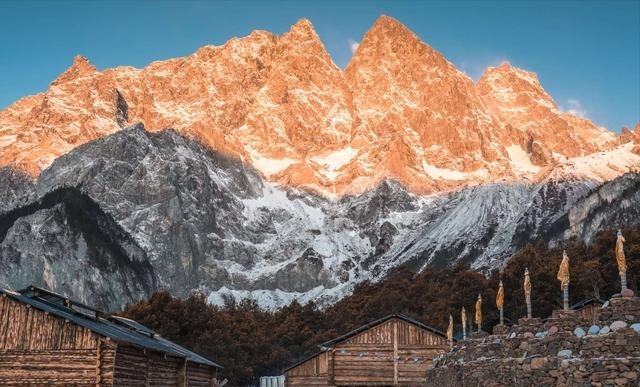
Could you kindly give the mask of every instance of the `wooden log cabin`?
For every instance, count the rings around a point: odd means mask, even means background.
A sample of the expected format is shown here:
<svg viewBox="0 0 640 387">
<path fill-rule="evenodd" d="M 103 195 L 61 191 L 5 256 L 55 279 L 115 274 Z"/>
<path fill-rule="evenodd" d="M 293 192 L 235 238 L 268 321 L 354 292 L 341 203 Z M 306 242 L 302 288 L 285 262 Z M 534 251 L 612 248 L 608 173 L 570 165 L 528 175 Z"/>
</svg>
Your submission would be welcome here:
<svg viewBox="0 0 640 387">
<path fill-rule="evenodd" d="M 347 386 L 415 386 L 424 385 L 426 370 L 431 367 L 433 358 L 449 349 L 445 334 L 403 315 L 396 314 L 387 316 L 321 345 L 321 352 L 294 365 L 284 371 L 286 387 Z"/>
<path fill-rule="evenodd" d="M 220 365 L 161 337 L 148 328 L 132 320 L 106 314 L 57 294 L 32 286 L 21 291 L 0 290 L 0 385 L 4 387 L 28 386 L 103 387 L 212 387 L 217 385 L 216 375 Z"/>
</svg>

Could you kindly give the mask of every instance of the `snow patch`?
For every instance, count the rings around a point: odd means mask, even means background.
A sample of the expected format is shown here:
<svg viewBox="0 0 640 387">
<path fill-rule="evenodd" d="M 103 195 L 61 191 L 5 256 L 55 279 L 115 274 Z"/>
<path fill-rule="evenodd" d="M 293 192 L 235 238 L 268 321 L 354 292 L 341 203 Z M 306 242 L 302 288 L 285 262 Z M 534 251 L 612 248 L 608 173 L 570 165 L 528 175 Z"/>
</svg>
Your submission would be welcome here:
<svg viewBox="0 0 640 387">
<path fill-rule="evenodd" d="M 427 161 L 423 159 L 422 164 L 423 169 L 427 175 L 433 179 L 456 180 L 458 181 L 467 179 L 468 175 L 467 173 L 453 170 L 444 168 L 440 168 L 430 165 Z"/>
<path fill-rule="evenodd" d="M 565 176 L 569 174 L 583 178 L 603 182 L 612 180 L 621 175 L 627 172 L 636 171 L 640 171 L 640 157 L 631 151 L 635 145 L 632 143 L 628 143 L 606 152 L 599 152 L 581 157 L 568 158 L 562 166 L 554 171 L 559 177 Z"/>
<path fill-rule="evenodd" d="M 258 305 L 264 309 L 272 311 L 290 304 L 295 300 L 302 304 L 306 304 L 311 301 L 317 302 L 315 304 L 325 305 L 336 301 L 352 292 L 352 287 L 348 284 L 341 284 L 341 285 L 328 289 L 323 286 L 318 286 L 306 292 L 287 292 L 279 289 L 271 290 L 254 290 L 254 291 L 230 289 L 224 286 L 216 291 L 210 293 L 207 299 L 209 303 L 220 306 L 225 305 L 225 299 L 230 299 L 238 302 L 244 299 L 248 299 L 256 301 Z"/>
<path fill-rule="evenodd" d="M 338 150 L 319 156 L 311 157 L 310 160 L 315 163 L 325 168 L 329 171 L 336 171 L 351 162 L 356 155 L 357 155 L 359 150 L 349 146 L 342 149 Z"/>
<path fill-rule="evenodd" d="M 299 160 L 295 159 L 288 158 L 276 159 L 264 157 L 259 153 L 253 150 L 249 149 L 249 155 L 251 159 L 252 165 L 267 177 L 281 172 L 285 170 L 291 166 L 299 162 Z"/>
<path fill-rule="evenodd" d="M 311 206 L 300 199 L 296 199 L 292 200 L 287 197 L 287 192 L 272 184 L 267 183 L 263 192 L 263 196 L 255 199 L 246 199 L 242 200 L 245 208 L 244 215 L 250 217 L 257 212 L 258 208 L 279 208 L 284 209 L 298 218 L 305 220 L 305 224 L 310 228 L 320 228 L 323 224 L 325 216 L 321 208 Z"/>
<path fill-rule="evenodd" d="M 0 148 L 3 148 L 12 144 L 15 143 L 17 136 L 18 135 L 6 135 L 8 136 L 4 136 L 0 137 Z"/>
<path fill-rule="evenodd" d="M 535 174 L 539 172 L 541 168 L 533 164 L 532 163 L 528 155 L 521 146 L 517 145 L 511 145 L 506 148 L 511 166 L 514 171 L 519 174 Z"/>
<path fill-rule="evenodd" d="M 503 112 L 506 113 L 527 113 L 528 109 L 525 107 L 511 107 L 499 106 L 498 109 Z"/>
</svg>

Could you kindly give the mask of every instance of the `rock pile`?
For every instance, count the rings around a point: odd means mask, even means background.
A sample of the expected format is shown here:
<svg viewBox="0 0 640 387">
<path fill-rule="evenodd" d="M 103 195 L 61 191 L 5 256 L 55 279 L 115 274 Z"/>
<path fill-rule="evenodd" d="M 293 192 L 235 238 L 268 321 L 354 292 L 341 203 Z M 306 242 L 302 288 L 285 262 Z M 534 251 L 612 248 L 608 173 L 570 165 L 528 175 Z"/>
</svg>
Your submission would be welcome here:
<svg viewBox="0 0 640 387">
<path fill-rule="evenodd" d="M 614 298 L 602 308 L 598 323 L 589 325 L 581 318 L 571 312 L 555 313 L 553 317 L 543 322 L 537 319 L 521 319 L 518 325 L 511 327 L 507 333 L 459 342 L 451 351 L 434 360 L 434 368 L 427 371 L 425 386 L 452 387 L 479 386 L 626 386 L 637 386 L 639 382 L 640 364 L 640 313 L 640 298 Z"/>
</svg>

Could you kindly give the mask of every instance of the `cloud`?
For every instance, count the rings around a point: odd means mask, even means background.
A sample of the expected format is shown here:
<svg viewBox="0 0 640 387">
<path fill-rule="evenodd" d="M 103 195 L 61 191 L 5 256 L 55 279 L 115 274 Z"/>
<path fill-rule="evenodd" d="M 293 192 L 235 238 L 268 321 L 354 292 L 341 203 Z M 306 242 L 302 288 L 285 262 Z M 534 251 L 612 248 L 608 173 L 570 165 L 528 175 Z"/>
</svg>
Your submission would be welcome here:
<svg viewBox="0 0 640 387">
<path fill-rule="evenodd" d="M 563 109 L 566 112 L 573 115 L 578 117 L 583 118 L 586 116 L 587 112 L 584 108 L 579 100 L 571 98 L 567 100 L 567 108 Z"/>
<path fill-rule="evenodd" d="M 350 39 L 348 42 L 350 47 L 351 53 L 354 54 L 358 48 L 360 43 L 356 41 Z"/>
</svg>

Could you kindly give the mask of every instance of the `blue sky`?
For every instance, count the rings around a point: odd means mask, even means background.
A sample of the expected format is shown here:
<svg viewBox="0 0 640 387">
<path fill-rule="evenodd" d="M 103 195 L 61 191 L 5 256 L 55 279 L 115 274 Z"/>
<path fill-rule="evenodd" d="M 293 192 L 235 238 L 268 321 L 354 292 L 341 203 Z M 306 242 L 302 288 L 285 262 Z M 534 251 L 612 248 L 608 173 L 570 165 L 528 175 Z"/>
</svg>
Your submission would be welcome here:
<svg viewBox="0 0 640 387">
<path fill-rule="evenodd" d="M 623 125 L 633 126 L 640 121 L 640 1 L 482 1 L 328 1 L 119 1 L 0 1 L 0 108 L 4 108 L 21 97 L 46 90 L 48 84 L 71 64 L 74 55 L 82 54 L 101 70 L 120 65 L 144 66 L 152 61 L 187 55 L 206 44 L 220 45 L 235 36 L 245 36 L 255 29 L 263 29 L 281 35 L 302 16 L 310 20 L 337 65 L 344 68 L 351 55 L 351 45 L 359 40 L 381 14 L 392 16 L 404 24 L 458 67 L 476 80 L 486 67 L 507 60 L 517 66 L 537 73 L 543 86 L 564 110 L 571 109 L 614 131 L 619 131 Z"/>
</svg>

